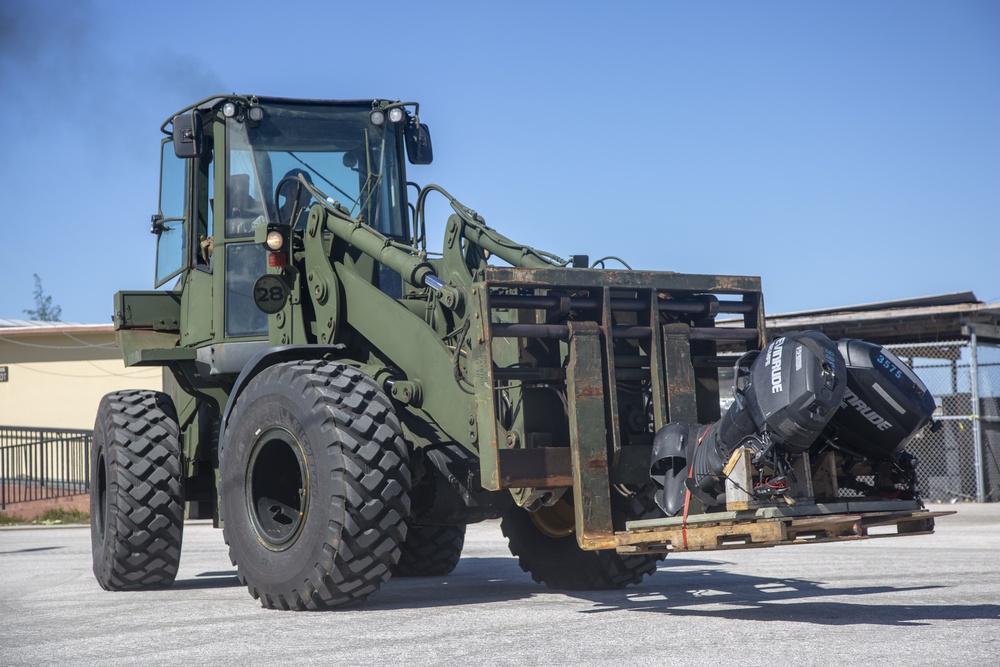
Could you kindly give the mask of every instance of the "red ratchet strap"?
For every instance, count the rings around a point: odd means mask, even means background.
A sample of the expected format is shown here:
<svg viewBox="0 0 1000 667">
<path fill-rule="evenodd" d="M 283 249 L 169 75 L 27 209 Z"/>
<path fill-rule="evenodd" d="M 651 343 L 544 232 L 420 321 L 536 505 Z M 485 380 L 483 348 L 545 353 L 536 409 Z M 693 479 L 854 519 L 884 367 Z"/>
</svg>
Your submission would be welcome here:
<svg viewBox="0 0 1000 667">
<path fill-rule="evenodd" d="M 686 530 L 691 496 L 691 491 L 689 487 L 686 492 L 682 522 L 682 535 L 683 545 L 686 551 L 688 545 L 687 534 Z M 696 445 L 696 449 L 701 446 L 703 440 L 712 426 L 708 424 L 700 436 Z M 692 454 L 692 460 L 689 465 L 689 472 L 688 479 L 693 479 L 694 456 Z"/>
</svg>

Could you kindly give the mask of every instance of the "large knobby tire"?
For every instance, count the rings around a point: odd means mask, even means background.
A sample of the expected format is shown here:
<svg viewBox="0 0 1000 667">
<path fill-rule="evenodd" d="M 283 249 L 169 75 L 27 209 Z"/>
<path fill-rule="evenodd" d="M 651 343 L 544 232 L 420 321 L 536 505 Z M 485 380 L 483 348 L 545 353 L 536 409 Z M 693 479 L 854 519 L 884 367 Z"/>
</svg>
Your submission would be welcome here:
<svg viewBox="0 0 1000 667">
<path fill-rule="evenodd" d="M 564 501 L 559 501 L 555 507 L 543 508 L 534 514 L 520 507 L 513 507 L 502 517 L 501 528 L 512 554 L 517 557 L 520 568 L 531 575 L 534 581 L 555 590 L 594 590 L 617 589 L 640 582 L 643 577 L 655 571 L 663 555 L 622 555 L 613 550 L 583 550 L 578 544 L 572 525 L 573 508 Z M 621 529 L 625 520 L 647 517 L 655 513 L 655 503 L 645 496 L 632 496 L 626 499 L 614 495 L 612 506 L 616 529 Z"/>
<path fill-rule="evenodd" d="M 224 535 L 240 580 L 265 607 L 302 610 L 327 608 L 363 601 L 388 579 L 406 534 L 410 480 L 407 451 L 400 424 L 386 395 L 371 378 L 351 366 L 319 360 L 282 363 L 264 370 L 250 382 L 235 404 L 220 455 L 220 511 L 224 524 Z"/>
<path fill-rule="evenodd" d="M 402 577 L 441 576 L 451 573 L 459 562 L 464 544 L 466 529 L 466 525 L 417 525 L 409 523 L 406 539 L 402 545 L 400 559 L 392 569 L 392 575 Z"/>
<path fill-rule="evenodd" d="M 109 393 L 100 401 L 93 437 L 91 464 L 91 531 L 94 574 L 101 586 L 108 590 L 139 590 L 170 586 L 175 579 L 180 559 L 184 514 L 181 457 L 178 423 L 174 406 L 168 395 L 155 391 L 134 390 Z"/>
</svg>

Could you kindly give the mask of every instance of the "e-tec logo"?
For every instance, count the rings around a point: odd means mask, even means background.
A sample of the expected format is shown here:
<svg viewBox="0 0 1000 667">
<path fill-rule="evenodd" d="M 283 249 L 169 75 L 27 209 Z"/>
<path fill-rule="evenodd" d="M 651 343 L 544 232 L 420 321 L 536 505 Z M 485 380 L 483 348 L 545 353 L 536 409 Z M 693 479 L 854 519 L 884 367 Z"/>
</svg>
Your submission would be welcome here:
<svg viewBox="0 0 1000 667">
<path fill-rule="evenodd" d="M 849 389 L 847 389 L 840 407 L 845 407 L 850 406 L 855 408 L 863 417 L 874 425 L 879 431 L 885 431 L 891 428 L 892 424 L 878 414 L 855 394 Z"/>
<path fill-rule="evenodd" d="M 780 393 L 783 389 L 781 373 L 782 365 L 782 346 L 785 340 L 783 336 L 772 342 L 765 364 L 771 366 L 771 389 L 772 393 Z"/>
</svg>

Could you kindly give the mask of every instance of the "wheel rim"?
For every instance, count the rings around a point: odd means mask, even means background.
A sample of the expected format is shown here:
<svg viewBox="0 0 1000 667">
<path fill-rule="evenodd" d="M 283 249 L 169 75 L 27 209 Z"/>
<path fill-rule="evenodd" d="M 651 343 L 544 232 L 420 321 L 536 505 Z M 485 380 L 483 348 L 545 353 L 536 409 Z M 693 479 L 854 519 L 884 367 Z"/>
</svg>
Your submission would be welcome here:
<svg viewBox="0 0 1000 667">
<path fill-rule="evenodd" d="M 543 534 L 553 538 L 562 538 L 573 534 L 575 527 L 575 515 L 573 507 L 562 499 L 550 506 L 544 506 L 529 514 L 533 523 Z"/>
<path fill-rule="evenodd" d="M 102 535 L 104 534 L 108 509 L 107 479 L 108 475 L 106 460 L 103 449 L 99 451 L 96 469 L 97 473 L 97 502 L 96 506 L 97 510 L 95 519 L 98 533 Z"/>
<path fill-rule="evenodd" d="M 258 540 L 267 548 L 274 551 L 282 551 L 292 546 L 302 531 L 308 507 L 308 474 L 301 446 L 296 438 L 288 431 L 282 428 L 272 428 L 260 434 L 254 445 L 248 462 L 245 484 L 246 508 Z"/>
</svg>

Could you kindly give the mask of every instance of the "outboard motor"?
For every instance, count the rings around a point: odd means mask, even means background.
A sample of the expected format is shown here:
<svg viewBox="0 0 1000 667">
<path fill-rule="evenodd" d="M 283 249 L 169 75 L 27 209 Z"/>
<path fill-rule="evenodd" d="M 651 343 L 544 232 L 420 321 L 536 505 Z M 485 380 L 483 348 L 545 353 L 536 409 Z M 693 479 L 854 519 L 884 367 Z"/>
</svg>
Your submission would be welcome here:
<svg viewBox="0 0 1000 667">
<path fill-rule="evenodd" d="M 723 470 L 733 452 L 742 445 L 754 450 L 753 463 L 774 470 L 772 481 L 781 475 L 789 460 L 812 449 L 830 446 L 853 459 L 882 463 L 914 493 L 915 481 L 912 458 L 902 450 L 932 418 L 936 403 L 925 385 L 908 366 L 882 346 L 855 339 L 845 339 L 836 344 L 818 332 L 791 333 L 774 340 L 744 371 L 742 358 L 737 364 L 733 404 L 718 423 L 710 426 L 679 423 L 665 425 L 654 437 L 651 477 L 662 488 L 655 497 L 658 504 L 670 517 L 682 510 L 688 491 L 710 506 L 725 503 Z M 762 490 L 766 493 L 781 493 L 780 484 L 768 484 Z M 861 491 L 880 491 L 875 486 Z"/>
<path fill-rule="evenodd" d="M 934 399 L 925 385 L 909 367 L 888 350 L 876 344 L 854 339 L 843 339 L 838 342 L 838 348 L 846 363 L 848 371 L 847 387 L 840 408 L 829 423 L 827 434 L 839 448 L 878 461 L 894 459 L 923 427 L 931 420 L 935 407 Z"/>
<path fill-rule="evenodd" d="M 823 431 L 841 403 L 847 388 L 847 372 L 845 362 L 835 343 L 819 332 L 792 332 L 776 339 L 754 359 L 747 372 L 738 362 L 734 387 L 735 401 L 720 421 L 710 427 L 694 424 L 672 423 L 663 427 L 654 437 L 651 477 L 663 488 L 656 495 L 657 504 L 670 516 L 682 509 L 688 491 L 710 506 L 724 503 L 724 467 L 734 451 L 742 445 L 754 450 L 754 464 L 768 464 L 778 477 L 789 459 L 805 452 Z"/>
</svg>

